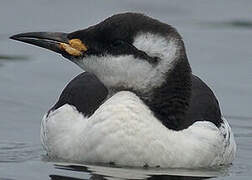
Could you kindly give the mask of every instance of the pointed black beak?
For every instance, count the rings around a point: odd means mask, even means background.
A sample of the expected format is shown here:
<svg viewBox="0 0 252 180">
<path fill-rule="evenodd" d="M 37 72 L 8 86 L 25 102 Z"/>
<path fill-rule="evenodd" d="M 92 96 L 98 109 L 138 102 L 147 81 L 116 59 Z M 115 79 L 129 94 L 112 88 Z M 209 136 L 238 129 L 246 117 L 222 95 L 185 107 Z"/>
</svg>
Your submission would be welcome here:
<svg viewBox="0 0 252 180">
<path fill-rule="evenodd" d="M 10 37 L 10 39 L 12 39 L 30 44 L 31 44 L 44 48 L 51 50 L 58 53 L 64 53 L 64 52 L 60 46 L 60 43 L 64 43 L 68 44 L 69 43 L 69 39 L 67 38 L 68 34 L 67 33 L 55 32 L 30 32 L 28 33 L 23 33 L 15 35 Z"/>
</svg>

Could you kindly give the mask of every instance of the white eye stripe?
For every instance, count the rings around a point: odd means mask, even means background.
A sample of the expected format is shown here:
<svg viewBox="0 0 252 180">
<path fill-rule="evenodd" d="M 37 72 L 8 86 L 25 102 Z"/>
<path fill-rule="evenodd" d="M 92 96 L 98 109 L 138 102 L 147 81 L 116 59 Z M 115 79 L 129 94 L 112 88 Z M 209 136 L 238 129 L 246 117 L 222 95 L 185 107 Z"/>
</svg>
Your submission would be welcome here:
<svg viewBox="0 0 252 180">
<path fill-rule="evenodd" d="M 171 39 L 168 42 L 168 39 L 157 34 L 147 33 L 139 33 L 135 38 L 133 44 L 136 48 L 148 54 L 149 56 L 154 57 L 158 57 L 162 59 L 165 58 L 170 61 L 172 61 L 172 57 L 175 57 L 175 54 L 177 50 L 177 45 L 175 44 L 175 40 Z"/>
</svg>

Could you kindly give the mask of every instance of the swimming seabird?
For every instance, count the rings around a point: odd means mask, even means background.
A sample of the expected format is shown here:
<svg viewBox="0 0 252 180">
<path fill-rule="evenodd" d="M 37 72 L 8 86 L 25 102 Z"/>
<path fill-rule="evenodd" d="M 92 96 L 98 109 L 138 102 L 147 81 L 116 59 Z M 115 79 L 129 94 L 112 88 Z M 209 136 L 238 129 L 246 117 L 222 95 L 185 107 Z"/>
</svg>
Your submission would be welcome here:
<svg viewBox="0 0 252 180">
<path fill-rule="evenodd" d="M 10 38 L 42 47 L 59 53 L 82 68 L 85 72 L 74 78 L 64 89 L 58 101 L 43 118 L 41 125 L 41 138 L 43 146 L 50 157 L 59 158 L 70 161 L 97 163 L 114 163 L 118 165 L 135 166 L 149 166 L 194 168 L 199 167 L 209 167 L 229 164 L 233 161 L 236 150 L 236 146 L 232 132 L 227 120 L 223 118 L 217 99 L 208 86 L 198 77 L 192 74 L 182 38 L 175 28 L 150 17 L 136 13 L 125 13 L 112 16 L 96 25 L 70 33 L 48 32 L 35 32 L 18 34 Z"/>
</svg>

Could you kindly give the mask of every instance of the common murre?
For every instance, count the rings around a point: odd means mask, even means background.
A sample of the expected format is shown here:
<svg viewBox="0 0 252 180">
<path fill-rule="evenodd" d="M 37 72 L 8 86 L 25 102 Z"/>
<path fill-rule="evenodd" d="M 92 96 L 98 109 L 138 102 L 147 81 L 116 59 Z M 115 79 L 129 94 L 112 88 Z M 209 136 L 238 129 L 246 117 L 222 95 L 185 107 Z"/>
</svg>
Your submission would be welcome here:
<svg viewBox="0 0 252 180">
<path fill-rule="evenodd" d="M 83 30 L 67 33 L 58 33 L 38 32 L 19 34 L 10 38 L 25 42 L 49 49 L 61 54 L 75 63 L 86 71 L 72 80 L 63 91 L 59 100 L 43 118 L 41 128 L 41 135 L 42 143 L 49 156 L 72 161 L 98 162 L 107 163 L 112 162 L 119 165 L 138 166 L 182 167 L 186 168 L 207 167 L 226 164 L 230 164 L 234 159 L 236 147 L 231 129 L 227 121 L 222 117 L 218 103 L 213 93 L 208 86 L 192 73 L 186 54 L 184 44 L 181 37 L 173 27 L 141 14 L 131 13 L 126 13 L 113 16 L 98 24 Z"/>
</svg>

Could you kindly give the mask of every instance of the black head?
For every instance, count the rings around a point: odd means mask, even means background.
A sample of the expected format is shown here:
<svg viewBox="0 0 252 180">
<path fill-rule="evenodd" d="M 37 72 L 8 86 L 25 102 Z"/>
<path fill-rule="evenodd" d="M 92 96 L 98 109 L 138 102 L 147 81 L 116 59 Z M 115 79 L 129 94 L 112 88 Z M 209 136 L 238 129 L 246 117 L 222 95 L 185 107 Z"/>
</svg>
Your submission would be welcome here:
<svg viewBox="0 0 252 180">
<path fill-rule="evenodd" d="M 136 37 L 139 33 L 150 33 L 159 35 L 168 38 L 168 35 L 176 38 L 180 39 L 180 37 L 176 30 L 169 25 L 156 20 L 142 14 L 134 13 L 125 13 L 123 14 L 118 14 L 108 18 L 102 22 L 96 25 L 90 27 L 86 29 L 73 32 L 68 35 L 68 39 L 79 39 L 86 43 L 89 48 L 87 52 L 91 55 L 97 54 L 98 55 L 103 55 L 107 54 L 116 55 L 131 54 L 137 56 L 143 56 L 145 52 L 138 49 L 133 45 L 134 41 Z"/>
</svg>

